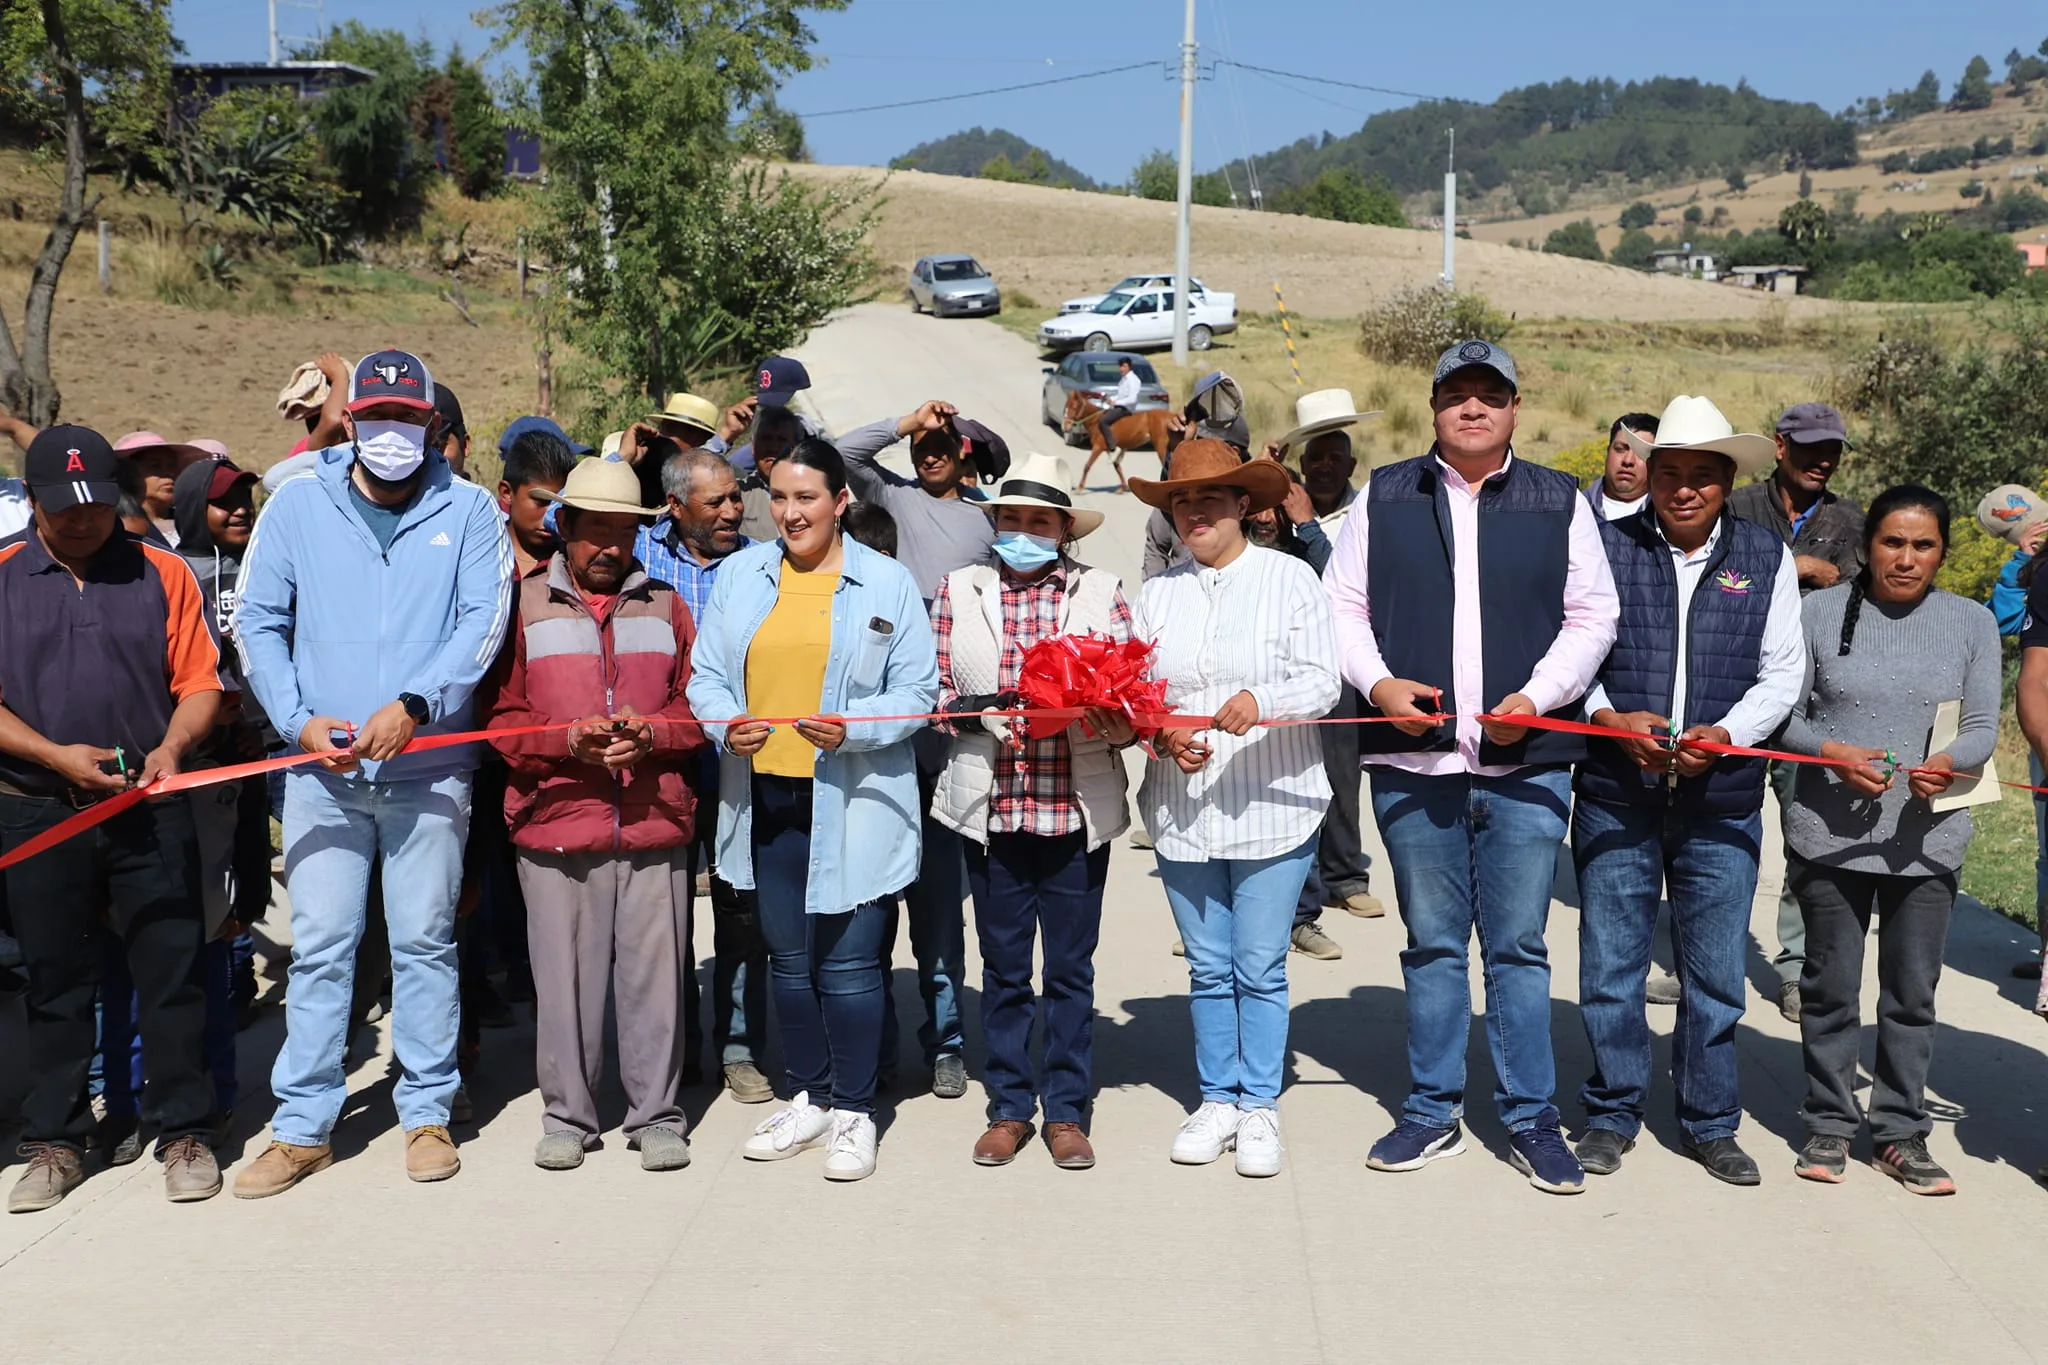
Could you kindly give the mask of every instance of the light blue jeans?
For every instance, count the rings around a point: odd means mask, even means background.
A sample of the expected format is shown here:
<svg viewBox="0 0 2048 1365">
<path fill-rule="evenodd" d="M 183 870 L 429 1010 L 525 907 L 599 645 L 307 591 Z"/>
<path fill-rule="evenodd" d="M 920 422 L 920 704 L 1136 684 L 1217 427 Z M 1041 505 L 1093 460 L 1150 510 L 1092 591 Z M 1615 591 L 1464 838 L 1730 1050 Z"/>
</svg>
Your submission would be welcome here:
<svg viewBox="0 0 2048 1365">
<path fill-rule="evenodd" d="M 1291 852 L 1263 860 L 1176 861 L 1158 857 L 1159 872 L 1186 951 L 1197 1068 L 1203 1099 L 1248 1109 L 1277 1106 L 1287 1051 L 1288 1009 L 1286 962 L 1297 901 L 1317 852 L 1318 836 L 1313 834 Z"/>
<path fill-rule="evenodd" d="M 467 773 L 430 781 L 371 782 L 333 777 L 314 768 L 300 768 L 287 775 L 283 817 L 287 884 L 294 941 L 286 1001 L 287 1038 L 273 1068 L 272 1089 L 279 1104 L 272 1122 L 274 1139 L 297 1146 L 326 1144 L 347 1096 L 345 1069 L 355 950 L 362 935 L 372 859 L 381 857 L 383 896 L 393 958 L 393 1048 L 402 1069 L 393 1097 L 404 1129 L 445 1123 L 458 1085 L 459 977 L 454 927 L 471 803 L 471 776 Z"/>
</svg>

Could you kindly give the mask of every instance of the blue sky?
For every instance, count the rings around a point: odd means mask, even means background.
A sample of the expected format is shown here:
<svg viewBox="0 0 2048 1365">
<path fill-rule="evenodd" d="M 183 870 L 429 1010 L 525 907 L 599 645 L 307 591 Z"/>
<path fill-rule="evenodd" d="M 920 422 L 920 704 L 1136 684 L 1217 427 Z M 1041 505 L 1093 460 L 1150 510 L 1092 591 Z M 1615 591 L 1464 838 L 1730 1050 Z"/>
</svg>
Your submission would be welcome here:
<svg viewBox="0 0 2048 1365">
<path fill-rule="evenodd" d="M 1947 0 L 1939 6 L 1907 0 L 1727 0 L 1715 6 L 1618 6 L 1611 0 L 1470 0 L 1460 5 L 1366 4 L 1359 0 L 1198 0 L 1198 35 L 1205 59 L 1221 55 L 1285 71 L 1482 100 L 1519 85 L 1571 77 L 1691 76 L 1731 84 L 1741 76 L 1766 95 L 1814 100 L 1829 110 L 1912 82 L 1931 65 L 1949 87 L 1973 54 L 1983 53 L 2000 74 L 2009 48 L 2031 51 L 2048 33 L 2048 11 L 1992 0 Z M 1099 178 L 1120 180 L 1149 149 L 1176 145 L 1177 93 L 1165 73 L 1175 59 L 1183 7 L 1180 0 L 855 0 L 847 11 L 815 18 L 823 67 L 790 81 L 782 103 L 806 114 L 1005 86 L 1150 60 L 1157 68 L 1038 89 L 889 111 L 812 117 L 806 126 L 815 159 L 834 163 L 882 163 L 921 141 L 979 124 L 1014 131 Z M 1275 79 L 1225 67 L 1197 89 L 1196 159 L 1205 168 L 1324 131 L 1351 132 L 1370 114 L 1406 100 Z M 263 60 L 266 44 L 266 0 L 175 0 L 175 28 L 197 60 Z M 326 0 L 324 20 L 391 25 L 401 13 L 433 41 L 480 52 L 489 39 L 473 24 L 471 0 L 422 0 L 400 9 L 359 0 Z M 280 15 L 304 25 L 309 12 L 281 8 Z"/>
</svg>

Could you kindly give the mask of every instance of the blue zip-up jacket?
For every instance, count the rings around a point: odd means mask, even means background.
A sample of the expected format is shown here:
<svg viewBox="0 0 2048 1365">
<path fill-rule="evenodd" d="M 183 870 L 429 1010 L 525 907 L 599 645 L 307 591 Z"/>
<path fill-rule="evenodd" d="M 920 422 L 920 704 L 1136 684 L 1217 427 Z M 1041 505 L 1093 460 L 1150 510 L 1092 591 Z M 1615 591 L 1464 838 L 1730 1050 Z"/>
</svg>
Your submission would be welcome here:
<svg viewBox="0 0 2048 1365">
<path fill-rule="evenodd" d="M 471 697 L 505 638 L 515 575 L 513 548 L 494 498 L 478 485 L 455 479 L 442 455 L 430 451 L 421 488 L 385 553 L 353 506 L 348 484 L 354 451 L 346 445 L 322 450 L 313 468 L 282 483 L 263 508 L 243 562 L 235 628 L 245 676 L 287 743 L 294 744 L 313 716 L 331 716 L 359 725 L 407 691 L 425 699 L 431 718 L 420 735 L 476 730 Z M 473 769 L 481 757 L 475 744 L 362 763 L 347 776 L 367 781 L 432 780 Z"/>
<path fill-rule="evenodd" d="M 909 572 L 900 564 L 848 538 L 832 611 L 832 640 L 818 712 L 848 718 L 847 735 L 839 750 L 816 754 L 811 859 L 804 910 L 811 914 L 841 913 L 900 890 L 917 878 L 920 856 L 920 798 L 911 739 L 926 721 L 861 722 L 859 717 L 931 713 L 939 692 L 936 652 L 925 605 Z M 777 602 L 783 553 L 780 540 L 752 545 L 731 555 L 720 570 L 698 630 L 687 693 L 692 710 L 721 749 L 716 850 L 718 872 L 735 888 L 757 887 L 751 847 L 752 760 L 723 749 L 726 726 L 708 723 L 746 715 L 745 663 L 751 641 Z"/>
<path fill-rule="evenodd" d="M 2016 550 L 2004 565 L 1986 603 L 1994 613 L 2000 636 L 2017 636 L 2025 620 L 2027 590 L 2019 586 L 2018 575 L 2021 569 L 2033 557 L 2023 550 Z"/>
</svg>

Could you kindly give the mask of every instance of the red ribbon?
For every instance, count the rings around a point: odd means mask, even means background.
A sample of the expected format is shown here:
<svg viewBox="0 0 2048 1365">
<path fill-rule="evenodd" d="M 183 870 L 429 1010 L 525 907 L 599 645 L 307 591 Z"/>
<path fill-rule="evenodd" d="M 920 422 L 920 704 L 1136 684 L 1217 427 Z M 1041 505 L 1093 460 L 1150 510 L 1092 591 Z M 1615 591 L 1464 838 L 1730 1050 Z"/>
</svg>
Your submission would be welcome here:
<svg viewBox="0 0 2048 1365">
<path fill-rule="evenodd" d="M 1025 651 L 1016 688 L 1026 704 L 1021 719 L 1025 739 L 1043 738 L 1072 722 L 1048 714 L 1104 709 L 1124 714 L 1143 732 L 1159 728 L 1153 720 L 1166 710 L 1166 683 L 1162 680 L 1149 680 L 1144 676 L 1155 646 L 1138 640 L 1118 641 L 1105 635 L 1062 635 L 1042 640 Z"/>
</svg>

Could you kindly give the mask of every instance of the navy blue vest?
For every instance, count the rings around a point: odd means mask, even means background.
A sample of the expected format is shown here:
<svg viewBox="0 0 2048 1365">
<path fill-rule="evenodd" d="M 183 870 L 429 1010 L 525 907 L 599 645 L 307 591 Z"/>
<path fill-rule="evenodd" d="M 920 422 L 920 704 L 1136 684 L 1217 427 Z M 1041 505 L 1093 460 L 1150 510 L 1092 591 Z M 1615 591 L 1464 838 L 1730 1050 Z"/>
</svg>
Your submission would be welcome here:
<svg viewBox="0 0 2048 1365">
<path fill-rule="evenodd" d="M 1756 682 L 1765 627 L 1784 545 L 1770 529 L 1724 515 L 1718 542 L 1689 604 L 1686 714 L 1673 718 L 1679 729 L 1719 722 Z M 1677 576 L 1670 548 L 1655 526 L 1653 509 L 1601 525 L 1602 536 L 1616 582 L 1620 608 L 1617 639 L 1598 677 L 1617 711 L 1650 711 L 1669 717 L 1674 686 L 1678 612 Z M 1718 817 L 1742 817 L 1761 809 L 1765 775 L 1764 760 L 1724 757 L 1698 778 L 1681 779 L 1673 789 L 1663 774 L 1650 774 L 1635 765 L 1617 743 L 1595 739 L 1577 773 L 1576 788 L 1583 796 L 1615 804 L 1674 806 Z"/>
<path fill-rule="evenodd" d="M 1563 622 L 1563 594 L 1568 568 L 1570 526 L 1581 496 L 1575 480 L 1560 472 L 1517 457 L 1501 477 L 1485 481 L 1478 506 L 1483 703 L 1490 706 L 1522 688 L 1554 641 Z M 1445 707 L 1453 706 L 1454 558 L 1448 497 L 1434 447 L 1430 453 L 1377 470 L 1367 487 L 1369 602 L 1376 643 L 1391 674 L 1443 689 Z M 1585 755 L 1580 736 L 1533 730 L 1517 744 L 1503 746 L 1481 737 L 1479 761 L 1491 765 L 1574 763 Z M 1455 726 L 1447 723 L 1428 735 L 1412 738 L 1391 725 L 1361 726 L 1362 754 L 1451 750 L 1455 745 Z M 1553 716 L 1577 719 L 1577 697 Z M 1366 701 L 1361 714 L 1381 714 Z"/>
</svg>

